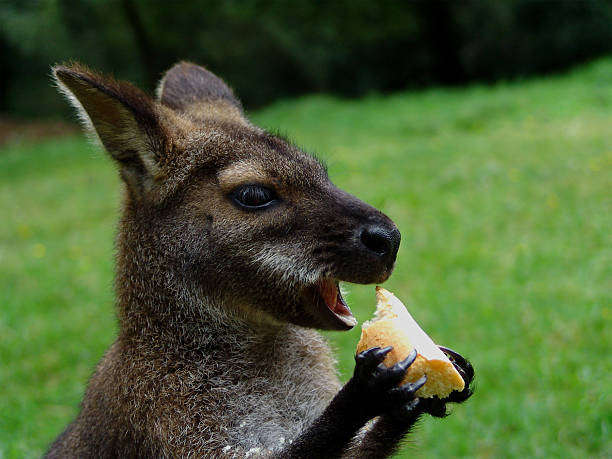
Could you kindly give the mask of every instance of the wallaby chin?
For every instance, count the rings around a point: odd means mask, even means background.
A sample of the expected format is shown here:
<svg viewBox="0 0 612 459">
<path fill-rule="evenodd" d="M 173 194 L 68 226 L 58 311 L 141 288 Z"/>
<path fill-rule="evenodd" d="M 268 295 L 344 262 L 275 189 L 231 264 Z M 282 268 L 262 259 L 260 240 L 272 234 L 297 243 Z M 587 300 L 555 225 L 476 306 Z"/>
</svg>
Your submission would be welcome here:
<svg viewBox="0 0 612 459">
<path fill-rule="evenodd" d="M 313 328 L 347 330 L 357 324 L 340 290 L 339 282 L 371 283 L 384 281 L 392 272 L 400 241 L 398 229 L 386 215 L 334 186 L 322 164 L 285 139 L 253 126 L 245 116 L 240 103 L 226 83 L 204 68 L 184 61 L 168 71 L 162 80 L 155 100 L 127 83 L 109 79 L 79 65 L 54 66 L 55 80 L 118 167 L 127 192 L 117 240 L 116 293 L 120 333 L 91 378 L 78 416 L 50 448 L 47 457 L 324 457 L 371 457 L 387 456 L 419 415 L 390 429 L 384 420 L 369 432 L 360 431 L 366 422 L 383 412 L 361 409 L 360 397 L 369 398 L 360 378 L 354 378 L 339 392 L 334 359 L 326 342 Z"/>
</svg>

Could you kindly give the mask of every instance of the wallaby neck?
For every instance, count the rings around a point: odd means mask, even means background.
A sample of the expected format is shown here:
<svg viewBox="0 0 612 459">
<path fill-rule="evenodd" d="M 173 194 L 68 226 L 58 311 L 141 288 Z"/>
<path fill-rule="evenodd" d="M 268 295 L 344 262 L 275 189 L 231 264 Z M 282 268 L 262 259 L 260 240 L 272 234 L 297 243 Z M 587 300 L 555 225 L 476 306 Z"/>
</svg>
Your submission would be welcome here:
<svg viewBox="0 0 612 459">
<path fill-rule="evenodd" d="M 118 317 L 121 337 L 142 340 L 154 340 L 157 346 L 196 350 L 201 348 L 222 347 L 231 348 L 239 336 L 241 341 L 252 339 L 271 339 L 292 325 L 279 323 L 264 315 L 248 311 L 248 307 L 222 303 L 213 296 L 209 295 L 191 279 L 176 272 L 176 266 L 167 262 L 149 244 L 132 240 L 120 232 L 118 239 L 118 249 L 115 287 L 117 296 Z"/>
</svg>

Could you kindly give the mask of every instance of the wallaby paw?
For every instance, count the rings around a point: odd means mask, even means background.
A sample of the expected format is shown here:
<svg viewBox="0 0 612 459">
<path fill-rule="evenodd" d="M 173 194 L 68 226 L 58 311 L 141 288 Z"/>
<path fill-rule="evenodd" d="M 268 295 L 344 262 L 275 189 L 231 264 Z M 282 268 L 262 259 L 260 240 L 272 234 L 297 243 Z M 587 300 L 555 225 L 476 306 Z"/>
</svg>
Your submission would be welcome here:
<svg viewBox="0 0 612 459">
<path fill-rule="evenodd" d="M 394 417 L 401 417 L 416 406 L 415 392 L 427 381 L 425 376 L 413 383 L 408 383 L 398 386 L 403 379 L 407 370 L 417 357 L 416 349 L 404 360 L 388 368 L 382 363 L 388 353 L 392 350 L 391 346 L 383 348 L 373 347 L 356 355 L 356 363 L 354 375 L 351 382 L 361 400 L 357 401 L 366 409 L 369 416 L 375 416 L 388 413 Z"/>
<path fill-rule="evenodd" d="M 474 371 L 473 367 L 470 362 L 458 353 L 449 348 L 441 346 L 438 346 L 442 352 L 446 355 L 453 364 L 464 380 L 466 387 L 469 387 L 473 380 L 474 376 Z"/>
<path fill-rule="evenodd" d="M 445 399 L 447 402 L 460 403 L 468 399 L 473 394 L 473 382 L 475 373 L 473 367 L 470 362 L 458 353 L 446 347 L 438 346 L 445 353 L 464 380 L 465 384 L 465 388 L 461 391 L 454 391 Z"/>
<path fill-rule="evenodd" d="M 467 400 L 473 393 L 473 389 L 472 385 L 474 377 L 474 369 L 470 362 L 457 352 L 442 346 L 438 346 L 447 356 L 464 380 L 465 384 L 465 388 L 461 391 L 453 391 L 449 396 L 442 399 L 435 397 L 427 399 L 421 399 L 417 408 L 435 417 L 444 417 L 448 415 L 446 403 L 461 403 Z"/>
</svg>

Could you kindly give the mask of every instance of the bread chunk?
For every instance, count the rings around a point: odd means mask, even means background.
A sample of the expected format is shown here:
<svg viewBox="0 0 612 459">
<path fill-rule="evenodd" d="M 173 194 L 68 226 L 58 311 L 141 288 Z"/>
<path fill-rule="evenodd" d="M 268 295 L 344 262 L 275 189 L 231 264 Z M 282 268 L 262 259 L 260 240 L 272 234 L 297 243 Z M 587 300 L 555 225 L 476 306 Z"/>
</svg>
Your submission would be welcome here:
<svg viewBox="0 0 612 459">
<path fill-rule="evenodd" d="M 393 346 L 393 350 L 388 353 L 383 363 L 389 367 L 405 359 L 415 347 L 417 351 L 416 359 L 409 368 L 404 379 L 401 384 L 408 382 L 415 382 L 426 373 L 428 382 L 416 392 L 417 397 L 427 398 L 434 397 L 445 398 L 454 390 L 460 391 L 464 389 L 466 383 L 448 358 L 422 329 L 412 317 L 400 300 L 384 288 L 376 287 L 377 310 L 374 318 L 363 324 L 361 338 L 357 346 L 357 354 L 372 347 L 380 347 Z"/>
</svg>

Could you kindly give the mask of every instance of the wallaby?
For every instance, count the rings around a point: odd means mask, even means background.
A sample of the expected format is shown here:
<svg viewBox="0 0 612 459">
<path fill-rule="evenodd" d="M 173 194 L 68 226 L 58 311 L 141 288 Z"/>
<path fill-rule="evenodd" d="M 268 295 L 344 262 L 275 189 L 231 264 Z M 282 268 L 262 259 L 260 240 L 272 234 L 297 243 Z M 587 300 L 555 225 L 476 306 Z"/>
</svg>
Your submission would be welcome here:
<svg viewBox="0 0 612 459">
<path fill-rule="evenodd" d="M 398 386 L 415 355 L 388 369 L 381 363 L 389 349 L 373 348 L 357 355 L 354 376 L 341 388 L 330 347 L 315 329 L 348 330 L 357 323 L 338 288 L 338 282 L 383 283 L 393 270 L 401 235 L 389 217 L 331 184 L 324 165 L 283 138 L 251 125 L 229 86 L 204 68 L 184 61 L 171 68 L 162 79 L 155 100 L 129 84 L 102 76 L 77 63 L 53 67 L 54 79 L 114 161 L 126 188 L 116 244 L 116 288 L 119 334 L 98 365 L 88 385 L 78 416 L 50 447 L 46 457 L 175 457 L 380 458 L 391 455 L 422 412 L 443 417 L 447 401 L 460 402 L 471 396 L 472 366 L 457 354 L 447 351 L 466 380 L 466 389 L 443 400 L 415 398 L 415 392 L 425 381 Z"/>
</svg>

